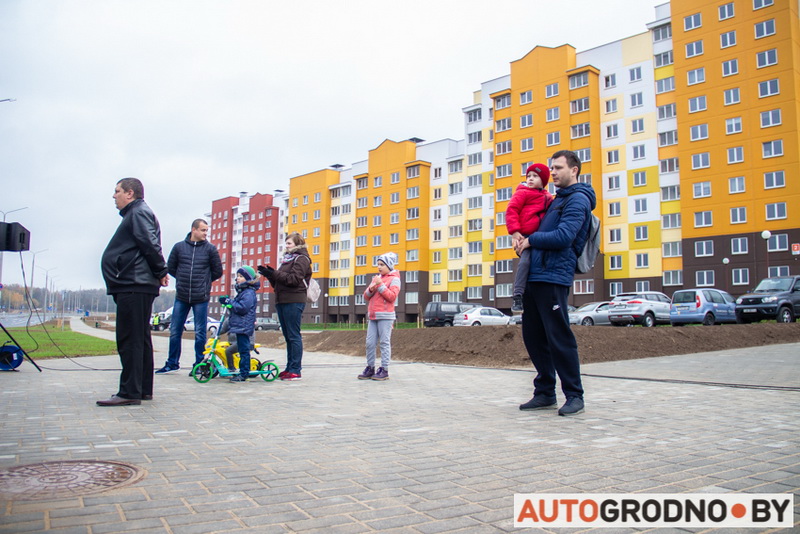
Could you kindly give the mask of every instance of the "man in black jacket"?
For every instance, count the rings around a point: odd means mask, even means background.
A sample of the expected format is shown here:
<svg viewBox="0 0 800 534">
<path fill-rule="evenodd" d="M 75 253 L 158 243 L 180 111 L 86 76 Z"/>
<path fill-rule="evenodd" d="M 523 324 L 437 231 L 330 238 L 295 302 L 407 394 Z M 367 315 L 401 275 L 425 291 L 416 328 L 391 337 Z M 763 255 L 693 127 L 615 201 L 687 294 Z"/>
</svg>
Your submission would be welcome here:
<svg viewBox="0 0 800 534">
<path fill-rule="evenodd" d="M 169 274 L 176 279 L 176 296 L 171 318 L 169 351 L 168 358 L 164 366 L 156 371 L 156 374 L 165 374 L 178 371 L 180 367 L 181 344 L 184 325 L 190 310 L 193 312 L 195 328 L 195 364 L 202 362 L 206 341 L 207 314 L 212 282 L 221 277 L 223 269 L 217 248 L 207 240 L 209 227 L 204 219 L 195 219 L 192 224 L 191 230 L 186 239 L 175 244 L 169 256 L 168 263 Z"/>
<path fill-rule="evenodd" d="M 141 405 L 141 400 L 151 400 L 153 395 L 153 348 L 150 333 L 150 320 L 152 305 L 162 286 L 167 286 L 169 282 L 168 270 L 162 254 L 160 226 L 154 213 L 144 201 L 144 192 L 142 182 L 135 178 L 124 178 L 117 183 L 113 197 L 122 220 L 102 256 L 101 267 L 108 294 L 112 295 L 117 306 L 116 340 L 122 366 L 118 393 L 107 400 L 96 401 L 101 406 Z"/>
</svg>

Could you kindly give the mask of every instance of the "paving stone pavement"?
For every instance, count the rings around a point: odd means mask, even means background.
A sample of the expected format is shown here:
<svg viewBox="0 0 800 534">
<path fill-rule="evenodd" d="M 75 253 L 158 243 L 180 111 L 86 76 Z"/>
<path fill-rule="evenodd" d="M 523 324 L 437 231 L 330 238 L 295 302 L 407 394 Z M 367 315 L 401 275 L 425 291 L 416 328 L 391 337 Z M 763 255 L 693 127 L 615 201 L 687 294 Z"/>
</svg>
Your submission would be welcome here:
<svg viewBox="0 0 800 534">
<path fill-rule="evenodd" d="M 363 359 L 328 353 L 305 353 L 302 382 L 265 382 L 259 379 L 236 385 L 220 378 L 201 385 L 188 377 L 188 366 L 179 374 L 156 376 L 155 399 L 140 406 L 103 408 L 94 403 L 116 392 L 118 356 L 85 357 L 72 360 L 39 360 L 45 372 L 39 373 L 27 361 L 14 373 L 0 373 L 0 468 L 57 460 L 113 460 L 133 464 L 147 471 L 143 481 L 95 495 L 48 501 L 0 500 L 0 533 L 43 532 L 94 534 L 120 532 L 160 533 L 297 532 L 352 533 L 369 532 L 431 534 L 443 532 L 486 533 L 515 531 L 512 518 L 514 493 L 637 493 L 738 492 L 799 494 L 800 486 L 800 343 L 720 352 L 585 365 L 586 413 L 570 418 L 558 417 L 555 411 L 520 412 L 517 404 L 530 399 L 533 370 L 505 370 L 394 362 L 387 382 L 360 381 L 355 378 L 364 365 Z M 166 358 L 166 338 L 155 336 L 157 366 Z M 285 363 L 283 351 L 263 349 L 260 358 Z M 77 321 L 74 328 L 113 338 L 113 332 L 94 330 Z M 183 365 L 191 361 L 191 341 L 184 341 Z M 800 500 L 795 497 L 795 532 Z M 595 529 L 605 533 L 634 531 Z"/>
</svg>

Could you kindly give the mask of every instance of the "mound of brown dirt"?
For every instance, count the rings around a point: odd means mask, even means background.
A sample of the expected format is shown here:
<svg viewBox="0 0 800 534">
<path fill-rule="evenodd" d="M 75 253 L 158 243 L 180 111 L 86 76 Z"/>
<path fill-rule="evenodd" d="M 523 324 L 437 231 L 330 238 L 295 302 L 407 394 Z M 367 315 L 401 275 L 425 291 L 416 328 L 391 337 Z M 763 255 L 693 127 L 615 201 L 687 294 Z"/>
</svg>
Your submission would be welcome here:
<svg viewBox="0 0 800 534">
<path fill-rule="evenodd" d="M 773 323 L 758 324 L 643 328 L 639 327 L 574 326 L 573 331 L 577 339 L 582 363 L 588 363 L 703 352 L 776 344 L 800 342 L 800 323 L 781 324 Z M 520 325 L 410 329 L 396 329 L 392 335 L 392 358 L 399 360 L 505 368 L 512 367 L 526 367 L 530 365 L 523 343 Z M 319 332 L 303 332 L 304 350 L 363 356 L 366 331 L 337 331 L 327 330 Z M 257 332 L 256 341 L 269 348 L 282 348 L 286 345 L 280 332 Z"/>
</svg>

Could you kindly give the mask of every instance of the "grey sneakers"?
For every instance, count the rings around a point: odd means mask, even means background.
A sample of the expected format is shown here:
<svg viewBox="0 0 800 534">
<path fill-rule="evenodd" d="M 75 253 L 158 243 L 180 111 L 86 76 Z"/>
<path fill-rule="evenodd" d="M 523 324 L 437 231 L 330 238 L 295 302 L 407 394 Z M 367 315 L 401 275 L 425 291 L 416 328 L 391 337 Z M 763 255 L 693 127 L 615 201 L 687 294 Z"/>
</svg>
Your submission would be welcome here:
<svg viewBox="0 0 800 534">
<path fill-rule="evenodd" d="M 582 398 L 578 397 L 568 397 L 566 403 L 559 409 L 558 414 L 560 416 L 569 416 L 576 415 L 580 413 L 584 412 L 584 402 Z"/>
</svg>

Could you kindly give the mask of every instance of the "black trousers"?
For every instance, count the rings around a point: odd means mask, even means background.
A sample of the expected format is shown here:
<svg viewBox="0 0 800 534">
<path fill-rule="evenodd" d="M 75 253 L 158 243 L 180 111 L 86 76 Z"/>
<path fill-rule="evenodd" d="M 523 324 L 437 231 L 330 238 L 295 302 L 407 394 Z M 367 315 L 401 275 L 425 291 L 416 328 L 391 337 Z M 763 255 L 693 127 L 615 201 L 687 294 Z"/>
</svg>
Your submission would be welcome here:
<svg viewBox="0 0 800 534">
<path fill-rule="evenodd" d="M 538 282 L 528 282 L 523 297 L 522 331 L 524 343 L 530 358 L 537 371 L 537 375 L 534 379 L 534 394 L 549 397 L 555 397 L 556 375 L 560 378 L 562 391 L 566 397 L 583 397 L 577 343 L 569 325 L 567 302 L 570 287 Z"/>
<path fill-rule="evenodd" d="M 141 293 L 119 293 L 112 295 L 117 306 L 116 335 L 117 347 L 122 367 L 118 396 L 129 399 L 141 399 L 143 395 L 152 395 L 154 374 L 153 348 L 149 323 L 152 311 L 152 305 L 157 295 Z"/>
</svg>

